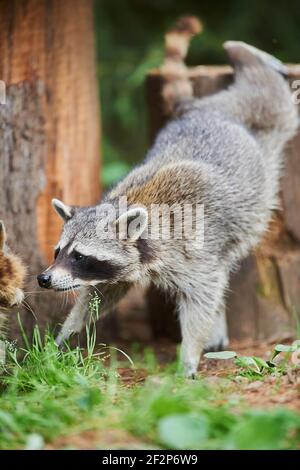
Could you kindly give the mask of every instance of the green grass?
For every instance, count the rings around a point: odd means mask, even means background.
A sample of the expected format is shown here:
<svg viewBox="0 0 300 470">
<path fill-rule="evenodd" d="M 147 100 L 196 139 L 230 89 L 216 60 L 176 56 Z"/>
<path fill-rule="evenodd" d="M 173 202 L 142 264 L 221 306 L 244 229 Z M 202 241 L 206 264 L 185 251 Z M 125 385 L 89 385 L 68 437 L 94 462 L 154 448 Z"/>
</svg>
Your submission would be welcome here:
<svg viewBox="0 0 300 470">
<path fill-rule="evenodd" d="M 88 350 L 84 351 L 78 347 L 72 351 L 67 345 L 65 352 L 60 351 L 55 344 L 53 337 L 48 333 L 43 339 L 36 328 L 31 346 L 27 341 L 22 359 L 18 359 L 19 351 L 10 351 L 7 365 L 1 376 L 0 413 L 0 449 L 39 447 L 59 437 L 90 430 L 103 431 L 104 437 L 107 430 L 121 430 L 139 442 L 141 448 L 192 449 L 289 449 L 299 448 L 300 436 L 300 416 L 286 409 L 279 409 L 268 411 L 247 409 L 232 393 L 230 379 L 213 387 L 203 378 L 195 381 L 186 380 L 176 372 L 177 364 L 161 369 L 156 362 L 154 356 L 148 351 L 142 364 L 135 364 L 147 369 L 147 378 L 145 383 L 134 384 L 130 387 L 123 386 L 118 376 L 116 358 L 112 359 L 109 369 L 103 362 L 108 353 L 108 349 L 101 349 L 95 354 L 95 337 L 93 331 L 88 337 Z M 96 445 L 101 449 L 107 445 L 104 440 Z M 131 445 L 124 442 L 124 449 Z"/>
</svg>

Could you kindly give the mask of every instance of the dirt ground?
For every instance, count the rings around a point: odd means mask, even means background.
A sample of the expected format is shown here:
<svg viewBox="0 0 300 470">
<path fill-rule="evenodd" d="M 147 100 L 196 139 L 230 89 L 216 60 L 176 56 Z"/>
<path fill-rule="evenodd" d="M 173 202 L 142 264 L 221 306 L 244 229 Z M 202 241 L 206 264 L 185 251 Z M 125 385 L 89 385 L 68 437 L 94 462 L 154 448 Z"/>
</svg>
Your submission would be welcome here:
<svg viewBox="0 0 300 470">
<path fill-rule="evenodd" d="M 242 403 L 247 404 L 247 408 L 272 409 L 279 407 L 287 408 L 296 412 L 300 412 L 300 371 L 288 371 L 286 375 L 280 377 L 266 376 L 261 380 L 251 380 L 238 374 L 240 370 L 231 361 L 209 360 L 203 358 L 200 365 L 200 375 L 211 386 L 224 388 L 223 398 L 216 402 L 216 406 L 223 404 L 229 399 L 234 398 Z M 101 441 L 101 448 L 114 449 L 125 449 L 154 448 L 153 444 L 141 441 L 123 430 L 110 429 L 104 432 L 92 430 L 72 435 L 61 437 L 46 446 L 46 449 L 64 449 L 68 448 L 85 449 L 95 449 Z M 231 344 L 228 349 L 236 351 L 239 355 L 248 356 L 257 356 L 268 360 L 274 348 L 272 344 L 235 343 Z M 124 367 L 119 367 L 118 372 L 123 386 L 130 387 L 140 384 L 141 386 L 147 377 L 147 370 L 143 368 L 134 369 L 125 366 L 124 360 Z M 176 356 L 176 347 L 172 342 L 162 341 L 151 345 L 158 361 L 162 368 L 168 363 L 174 360 Z M 128 348 L 123 344 L 124 350 L 128 352 Z"/>
<path fill-rule="evenodd" d="M 237 397 L 247 402 L 250 407 L 261 408 L 272 408 L 278 406 L 282 406 L 300 412 L 300 370 L 295 371 L 287 370 L 287 374 L 280 377 L 265 376 L 263 380 L 256 380 L 252 381 L 238 374 L 238 367 L 234 365 L 232 360 L 210 360 L 202 358 L 199 369 L 201 376 L 207 380 L 212 386 L 222 382 L 230 394 L 236 394 Z M 276 344 L 261 344 L 242 342 L 232 342 L 227 350 L 232 350 L 243 356 L 256 356 L 268 361 Z M 162 343 L 164 342 L 153 345 L 158 360 L 162 365 L 176 358 L 176 348 L 173 343 Z M 122 381 L 127 384 L 142 381 L 145 373 L 143 370 L 133 371 L 129 369 L 120 370 Z"/>
<path fill-rule="evenodd" d="M 103 449 L 144 449 L 148 447 L 153 449 L 154 447 L 135 438 L 124 430 L 109 429 L 111 430 L 99 431 L 94 430 L 81 432 L 83 433 L 64 436 L 60 437 L 51 443 L 45 446 L 45 450 L 65 450 L 69 449 L 86 450 L 92 450 L 96 449 L 100 442 Z"/>
</svg>

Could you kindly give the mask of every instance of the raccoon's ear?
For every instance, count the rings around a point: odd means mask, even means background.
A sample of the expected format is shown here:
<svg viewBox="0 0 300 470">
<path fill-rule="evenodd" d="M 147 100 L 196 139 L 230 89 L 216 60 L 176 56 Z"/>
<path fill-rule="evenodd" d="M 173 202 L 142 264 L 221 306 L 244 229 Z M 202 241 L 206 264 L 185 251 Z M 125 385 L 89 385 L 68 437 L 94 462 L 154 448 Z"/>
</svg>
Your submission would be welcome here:
<svg viewBox="0 0 300 470">
<path fill-rule="evenodd" d="M 5 245 L 6 239 L 6 232 L 4 224 L 2 220 L 0 220 L 0 251 L 3 251 Z"/>
<path fill-rule="evenodd" d="M 66 222 L 72 218 L 75 212 L 75 208 L 72 206 L 67 205 L 65 204 L 61 201 L 57 199 L 52 199 L 52 205 L 55 210 L 59 216 L 63 219 L 64 222 Z"/>
<path fill-rule="evenodd" d="M 148 214 L 147 210 L 143 207 L 136 207 L 130 209 L 119 217 L 115 222 L 117 233 L 119 238 L 124 240 L 128 239 L 134 241 L 141 237 L 141 236 L 146 229 L 148 225 Z"/>
</svg>

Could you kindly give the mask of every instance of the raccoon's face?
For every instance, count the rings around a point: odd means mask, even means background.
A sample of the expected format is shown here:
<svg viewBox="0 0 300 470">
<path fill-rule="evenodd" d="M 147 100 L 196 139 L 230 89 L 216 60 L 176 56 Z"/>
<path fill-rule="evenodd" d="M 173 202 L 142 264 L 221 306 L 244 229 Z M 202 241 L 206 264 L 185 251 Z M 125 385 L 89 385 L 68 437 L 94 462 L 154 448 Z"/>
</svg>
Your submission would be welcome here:
<svg viewBox="0 0 300 470">
<path fill-rule="evenodd" d="M 10 252 L 6 245 L 6 234 L 4 225 L 2 221 L 0 221 L 0 307 L 8 308 L 21 303 L 24 297 L 23 288 L 25 273 L 25 268 L 21 260 Z"/>
<path fill-rule="evenodd" d="M 101 283 L 134 282 L 138 281 L 145 268 L 145 264 L 150 262 L 153 253 L 148 241 L 140 238 L 148 223 L 147 211 L 142 208 L 132 209 L 118 218 L 112 216 L 107 218 L 107 214 L 100 206 L 88 208 L 76 208 L 68 206 L 57 200 L 53 200 L 53 205 L 55 209 L 65 222 L 61 238 L 55 249 L 53 264 L 37 277 L 40 287 L 53 289 L 59 291 L 75 290 L 85 286 L 93 286 Z M 134 217 L 139 223 L 137 230 L 127 238 L 121 238 L 119 234 L 121 223 L 127 229 L 129 220 L 131 224 Z M 114 227 L 116 236 L 107 236 L 107 227 Z"/>
</svg>

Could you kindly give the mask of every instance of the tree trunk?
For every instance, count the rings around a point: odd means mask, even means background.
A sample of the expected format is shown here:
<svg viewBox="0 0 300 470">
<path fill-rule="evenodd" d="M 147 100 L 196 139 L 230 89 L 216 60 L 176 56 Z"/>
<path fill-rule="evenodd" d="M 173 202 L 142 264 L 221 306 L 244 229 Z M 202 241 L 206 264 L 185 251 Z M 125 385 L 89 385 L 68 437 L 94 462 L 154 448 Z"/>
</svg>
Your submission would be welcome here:
<svg viewBox="0 0 300 470">
<path fill-rule="evenodd" d="M 232 276 L 227 303 L 227 312 L 230 336 L 235 339 L 272 340 L 295 335 L 295 324 L 299 322 L 300 306 L 300 217 L 300 131 L 286 149 L 285 171 L 282 181 L 282 210 L 275 214 L 268 234 L 258 248 L 255 253 L 242 262 L 240 270 Z M 233 79 L 231 66 L 201 66 L 188 70 L 193 86 L 195 96 L 202 97 L 218 91 L 228 86 Z M 149 293 L 149 299 L 150 305 L 155 304 L 155 309 L 149 309 L 156 337 L 161 334 L 171 337 L 179 337 L 178 323 L 175 318 L 174 311 L 174 305 L 166 305 L 165 297 L 151 289 Z M 158 71 L 154 71 L 148 75 L 147 84 L 147 95 L 150 118 L 150 131 L 152 141 L 160 128 L 167 122 L 169 116 L 165 115 L 161 92 L 164 81 L 163 75 Z M 289 77 L 290 83 L 300 78 L 300 66 L 289 66 Z"/>
<path fill-rule="evenodd" d="M 35 276 L 46 266 L 53 255 L 53 248 L 59 237 L 62 224 L 51 206 L 51 197 L 61 198 L 67 203 L 85 205 L 93 204 L 99 199 L 99 116 L 94 52 L 92 0 L 14 0 L 10 1 L 0 0 L 0 78 L 6 85 L 6 104 L 0 104 L 0 201 L 0 216 L 6 224 L 11 247 L 21 255 L 29 267 L 28 291 L 34 290 L 36 285 Z M 29 295 L 27 299 L 35 313 L 41 326 L 58 320 L 62 312 L 62 298 L 44 292 L 39 295 Z M 22 322 L 28 331 L 35 321 L 30 310 L 23 310 Z M 13 334 L 17 334 L 16 315 L 11 315 Z"/>
</svg>

